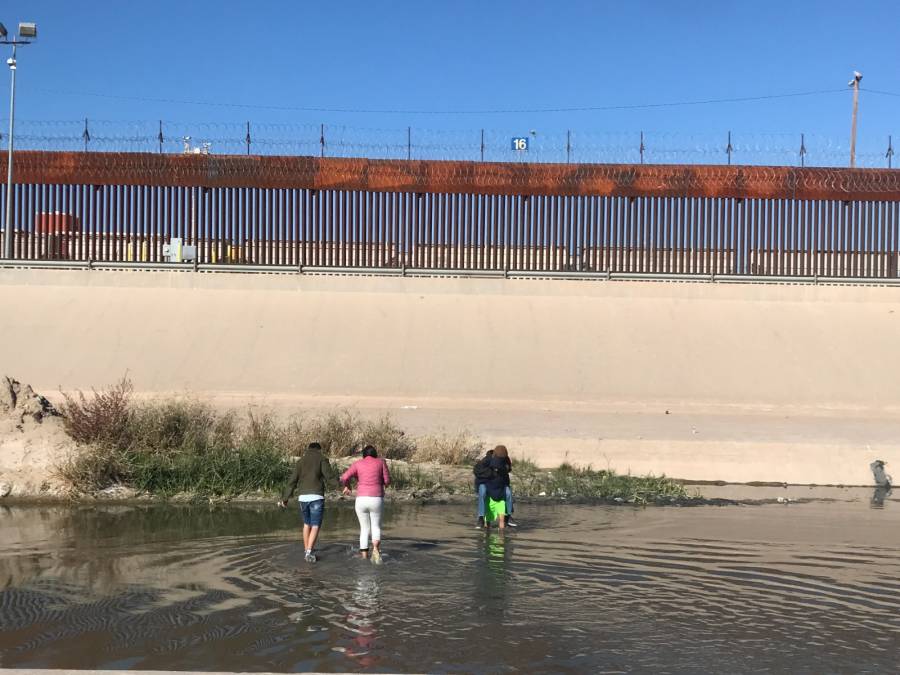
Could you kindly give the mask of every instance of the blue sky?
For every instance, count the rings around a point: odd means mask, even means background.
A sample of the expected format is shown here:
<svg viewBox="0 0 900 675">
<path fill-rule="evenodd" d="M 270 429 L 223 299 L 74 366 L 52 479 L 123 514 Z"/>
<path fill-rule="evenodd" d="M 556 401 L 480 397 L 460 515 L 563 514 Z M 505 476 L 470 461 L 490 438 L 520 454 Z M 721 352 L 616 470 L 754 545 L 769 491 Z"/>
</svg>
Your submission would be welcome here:
<svg viewBox="0 0 900 675">
<path fill-rule="evenodd" d="M 683 0 L 648 0 L 629 2 L 513 2 L 505 0 L 362 2 L 111 1 L 17 0 L 0 5 L 0 20 L 10 27 L 26 19 L 39 23 L 39 41 L 20 52 L 17 96 L 18 120 L 152 120 L 314 125 L 321 123 L 374 129 L 495 130 L 559 134 L 568 129 L 601 134 L 648 132 L 719 137 L 729 130 L 744 134 L 815 134 L 843 141 L 849 134 L 851 95 L 846 85 L 854 69 L 864 72 L 863 87 L 900 94 L 900 3 L 866 1 L 690 2 Z M 860 143 L 881 147 L 889 134 L 900 135 L 900 97 L 861 92 Z M 821 90 L 836 91 L 813 96 L 649 109 L 448 114 L 416 114 L 411 111 L 505 111 L 640 104 L 788 94 Z M 410 111 L 400 114 L 305 111 L 298 108 Z M 235 104 L 243 107 L 190 104 L 186 101 Z"/>
</svg>

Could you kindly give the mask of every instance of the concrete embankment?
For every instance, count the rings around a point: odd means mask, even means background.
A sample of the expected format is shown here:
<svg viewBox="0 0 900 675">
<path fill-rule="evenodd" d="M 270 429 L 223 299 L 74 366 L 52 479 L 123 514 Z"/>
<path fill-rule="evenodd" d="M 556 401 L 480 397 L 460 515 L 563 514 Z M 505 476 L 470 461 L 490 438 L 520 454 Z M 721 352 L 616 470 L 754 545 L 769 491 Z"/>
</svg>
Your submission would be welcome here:
<svg viewBox="0 0 900 675">
<path fill-rule="evenodd" d="M 686 479 L 848 484 L 872 483 L 868 464 L 875 459 L 900 462 L 900 358 L 900 289 L 864 286 L 814 286 L 530 280 L 23 270 L 0 270 L 0 369 L 44 392 L 104 386 L 128 374 L 141 394 L 188 392 L 229 407 L 262 406 L 284 413 L 349 404 L 370 415 L 388 411 L 413 432 L 467 427 L 490 443 L 501 441 L 544 466 L 569 461 L 637 473 L 661 473 Z"/>
</svg>

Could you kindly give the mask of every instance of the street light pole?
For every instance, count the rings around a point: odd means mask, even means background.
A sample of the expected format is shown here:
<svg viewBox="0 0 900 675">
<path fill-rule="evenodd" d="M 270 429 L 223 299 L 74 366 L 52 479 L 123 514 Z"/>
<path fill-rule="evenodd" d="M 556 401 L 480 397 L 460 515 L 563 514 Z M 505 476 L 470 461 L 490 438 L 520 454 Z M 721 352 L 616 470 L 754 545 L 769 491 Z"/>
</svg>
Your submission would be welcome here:
<svg viewBox="0 0 900 675">
<path fill-rule="evenodd" d="M 7 170 L 6 211 L 5 218 L 4 258 L 9 259 L 13 257 L 12 199 L 13 183 L 14 118 L 15 102 L 15 87 L 17 64 L 16 58 L 18 45 L 28 44 L 37 37 L 37 29 L 35 23 L 19 23 L 18 30 L 18 37 L 11 40 L 7 39 L 8 32 L 5 26 L 0 22 L 0 44 L 8 44 L 13 46 L 12 56 L 7 61 L 11 74 L 11 83 Z"/>
<path fill-rule="evenodd" d="M 15 91 L 16 63 L 16 47 L 14 43 L 12 56 L 7 62 L 11 71 L 11 86 L 8 143 L 8 156 L 6 202 L 4 249 L 4 256 L 7 260 L 12 258 L 12 203 L 13 169 L 14 125 Z"/>
<path fill-rule="evenodd" d="M 859 98 L 859 84 L 862 78 L 862 74 L 854 70 L 854 78 L 848 84 L 853 90 L 853 105 L 851 127 L 850 160 L 850 168 L 855 168 L 855 163 L 857 126 L 858 96 Z"/>
</svg>

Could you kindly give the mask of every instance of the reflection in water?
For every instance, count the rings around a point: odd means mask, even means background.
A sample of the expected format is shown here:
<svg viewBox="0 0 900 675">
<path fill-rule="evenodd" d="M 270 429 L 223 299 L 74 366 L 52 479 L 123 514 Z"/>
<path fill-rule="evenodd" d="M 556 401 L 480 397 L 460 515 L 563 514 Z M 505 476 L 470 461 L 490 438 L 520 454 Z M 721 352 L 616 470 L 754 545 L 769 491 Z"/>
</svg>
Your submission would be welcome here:
<svg viewBox="0 0 900 675">
<path fill-rule="evenodd" d="M 490 625 L 502 625 L 508 604 L 507 599 L 507 587 L 509 571 L 506 564 L 508 553 L 506 533 L 494 530 L 478 534 L 476 539 L 484 539 L 480 543 L 480 558 L 477 565 L 473 565 L 474 579 L 474 609 L 473 616 L 485 630 Z"/>
<path fill-rule="evenodd" d="M 362 668 L 370 668 L 377 663 L 374 653 L 377 640 L 377 625 L 379 617 L 379 587 L 377 577 L 374 572 L 366 576 L 361 576 L 357 579 L 351 602 L 348 607 L 347 624 L 352 634 L 351 644 L 346 653 L 351 658 Z"/>
<path fill-rule="evenodd" d="M 892 489 L 889 483 L 888 485 L 881 485 L 875 488 L 870 504 L 874 508 L 883 508 L 885 500 L 892 495 Z"/>
<path fill-rule="evenodd" d="M 900 527 L 900 509 L 869 510 L 871 494 L 863 492 L 853 504 L 805 504 L 794 507 L 693 508 L 521 507 L 522 526 L 512 533 L 472 531 L 468 507 L 391 507 L 386 514 L 385 565 L 376 568 L 352 555 L 358 527 L 351 503 L 330 507 L 318 564 L 304 563 L 294 515 L 269 508 L 0 508 L 0 666 L 21 667 L 260 671 L 356 670 L 493 672 L 509 668 L 532 672 L 657 671 L 680 672 L 892 672 L 900 641 L 900 539 L 883 535 Z"/>
</svg>

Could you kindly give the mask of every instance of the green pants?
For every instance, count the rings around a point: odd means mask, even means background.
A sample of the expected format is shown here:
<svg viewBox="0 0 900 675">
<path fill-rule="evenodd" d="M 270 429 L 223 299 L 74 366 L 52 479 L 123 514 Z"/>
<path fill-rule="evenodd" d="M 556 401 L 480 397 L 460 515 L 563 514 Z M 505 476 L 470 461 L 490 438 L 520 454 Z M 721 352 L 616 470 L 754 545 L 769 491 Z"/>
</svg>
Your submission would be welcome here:
<svg viewBox="0 0 900 675">
<path fill-rule="evenodd" d="M 499 519 L 499 517 L 506 515 L 506 503 L 504 499 L 496 500 L 490 497 L 486 497 L 486 507 L 485 511 L 486 515 L 486 522 L 490 523 Z"/>
</svg>

